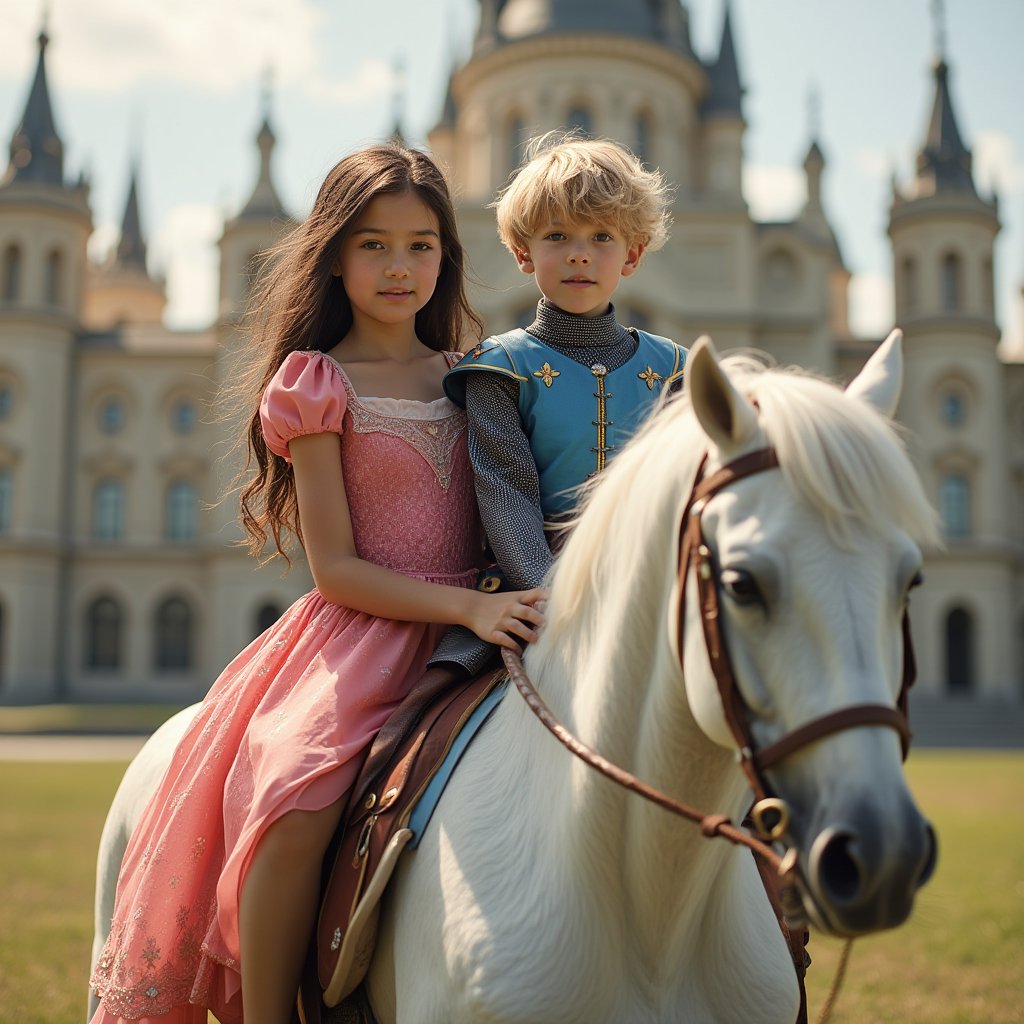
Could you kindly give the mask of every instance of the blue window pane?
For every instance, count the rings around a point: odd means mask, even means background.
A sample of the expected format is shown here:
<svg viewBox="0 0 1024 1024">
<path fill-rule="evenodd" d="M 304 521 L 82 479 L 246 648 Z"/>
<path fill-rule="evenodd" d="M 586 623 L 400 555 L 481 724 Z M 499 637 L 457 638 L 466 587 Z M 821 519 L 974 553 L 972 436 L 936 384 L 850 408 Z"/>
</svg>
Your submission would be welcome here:
<svg viewBox="0 0 1024 1024">
<path fill-rule="evenodd" d="M 191 433 L 195 426 L 197 419 L 197 413 L 196 406 L 191 401 L 181 401 L 175 405 L 172 414 L 172 424 L 175 432 L 182 435 Z"/>
<path fill-rule="evenodd" d="M 175 541 L 189 541 L 196 538 L 197 528 L 198 494 L 194 485 L 187 481 L 175 481 L 169 486 L 166 497 L 166 538 Z"/>
<path fill-rule="evenodd" d="M 100 427 L 103 432 L 110 435 L 118 433 L 123 428 L 125 415 L 123 403 L 118 399 L 112 398 L 107 400 L 101 405 L 99 417 Z"/>
<path fill-rule="evenodd" d="M 574 130 L 585 136 L 591 136 L 593 133 L 593 121 L 590 112 L 581 107 L 577 107 L 570 110 L 567 116 L 567 126 L 570 130 Z"/>
<path fill-rule="evenodd" d="M 971 531 L 970 512 L 970 484 L 963 476 L 952 474 L 943 478 L 940 485 L 939 499 L 941 517 L 946 535 L 951 538 L 963 538 L 969 536 Z"/>
<path fill-rule="evenodd" d="M 944 422 L 949 426 L 958 427 L 964 423 L 966 414 L 965 403 L 961 396 L 954 392 L 949 392 L 942 399 L 942 414 Z"/>
<path fill-rule="evenodd" d="M 3 468 L 0 472 L 0 534 L 9 531 L 13 520 L 13 508 L 14 486 L 13 475 L 11 471 Z"/>
<path fill-rule="evenodd" d="M 122 539 L 123 531 L 124 509 L 124 488 L 120 481 L 112 480 L 104 480 L 98 484 L 94 493 L 94 535 L 96 539 L 111 541 Z"/>
<path fill-rule="evenodd" d="M 86 616 L 86 630 L 85 657 L 86 667 L 96 669 L 115 670 L 121 666 L 122 634 L 123 617 L 119 603 L 108 596 L 96 600 L 89 606 Z"/>
<path fill-rule="evenodd" d="M 154 665 L 157 670 L 170 671 L 186 671 L 192 667 L 194 639 L 193 614 L 190 605 L 181 598 L 170 598 L 162 603 L 157 609 L 154 625 Z"/>
</svg>

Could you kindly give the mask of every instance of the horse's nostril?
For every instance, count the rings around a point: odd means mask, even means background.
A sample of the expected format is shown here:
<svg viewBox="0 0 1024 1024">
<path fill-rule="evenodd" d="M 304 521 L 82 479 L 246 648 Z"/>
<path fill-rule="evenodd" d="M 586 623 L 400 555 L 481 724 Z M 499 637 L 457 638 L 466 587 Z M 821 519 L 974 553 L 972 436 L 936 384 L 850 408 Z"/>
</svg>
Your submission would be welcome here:
<svg viewBox="0 0 1024 1024">
<path fill-rule="evenodd" d="M 929 823 L 926 827 L 926 841 L 927 845 L 925 861 L 917 879 L 916 885 L 919 889 L 926 884 L 934 874 L 938 858 L 938 849 L 937 836 Z"/>
<path fill-rule="evenodd" d="M 817 866 L 817 872 L 819 884 L 833 903 L 848 903 L 856 899 L 860 893 L 862 881 L 862 871 L 860 862 L 853 852 L 853 837 L 847 833 L 837 832 L 827 839 L 821 850 Z"/>
</svg>

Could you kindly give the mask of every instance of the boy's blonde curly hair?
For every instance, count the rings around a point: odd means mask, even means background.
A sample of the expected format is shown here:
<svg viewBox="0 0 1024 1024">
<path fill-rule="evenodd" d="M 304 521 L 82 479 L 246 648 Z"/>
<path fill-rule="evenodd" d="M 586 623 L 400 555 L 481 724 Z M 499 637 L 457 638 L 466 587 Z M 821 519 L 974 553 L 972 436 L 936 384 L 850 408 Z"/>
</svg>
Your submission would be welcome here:
<svg viewBox="0 0 1024 1024">
<path fill-rule="evenodd" d="M 531 140 L 526 149 L 527 160 L 493 205 L 496 210 L 498 233 L 503 244 L 513 253 L 525 249 L 532 234 L 544 219 L 565 223 L 592 221 L 615 228 L 631 243 L 644 242 L 649 252 L 662 248 L 668 236 L 670 190 L 659 171 L 646 169 L 630 151 L 609 139 L 588 139 L 577 135 L 552 132 Z"/>
</svg>

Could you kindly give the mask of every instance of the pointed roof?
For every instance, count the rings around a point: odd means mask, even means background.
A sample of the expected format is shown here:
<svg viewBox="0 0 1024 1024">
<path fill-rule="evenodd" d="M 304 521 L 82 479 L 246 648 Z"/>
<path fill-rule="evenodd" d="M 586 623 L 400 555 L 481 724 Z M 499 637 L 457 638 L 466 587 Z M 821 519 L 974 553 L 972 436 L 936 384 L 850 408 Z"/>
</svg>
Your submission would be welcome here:
<svg viewBox="0 0 1024 1024">
<path fill-rule="evenodd" d="M 275 189 L 271 175 L 271 160 L 276 138 L 270 125 L 269 120 L 270 91 L 268 84 L 264 89 L 263 103 L 264 107 L 263 118 L 256 139 L 260 154 L 260 169 L 253 192 L 239 214 L 237 220 L 263 219 L 286 219 L 288 215 Z"/>
<path fill-rule="evenodd" d="M 708 92 L 702 108 L 705 117 L 743 119 L 742 105 L 743 89 L 740 78 L 731 22 L 731 4 L 726 0 L 719 52 L 715 63 L 708 68 Z"/>
<path fill-rule="evenodd" d="M 957 192 L 977 195 L 972 175 L 972 158 L 970 150 L 963 143 L 954 113 L 949 86 L 949 67 L 941 55 L 934 64 L 935 92 L 925 140 L 916 160 L 918 193 Z"/>
<path fill-rule="evenodd" d="M 679 0 L 566 0 L 481 0 L 481 18 L 475 42 L 475 54 L 501 45 L 544 35 L 571 33 L 604 33 L 649 40 L 667 46 L 689 56 L 693 56 L 685 17 L 681 15 Z"/>
<path fill-rule="evenodd" d="M 138 171 L 137 162 L 133 161 L 130 176 L 129 189 L 122 220 L 121 233 L 115 256 L 115 264 L 122 267 L 138 270 L 147 274 L 146 262 L 147 250 L 141 227 L 138 199 Z"/>
<path fill-rule="evenodd" d="M 10 143 L 10 162 L 3 183 L 8 184 L 14 181 L 38 183 L 63 187 L 63 145 L 55 127 L 46 76 L 45 52 L 49 39 L 44 25 L 37 38 L 39 51 L 36 68 L 23 115 Z"/>
</svg>

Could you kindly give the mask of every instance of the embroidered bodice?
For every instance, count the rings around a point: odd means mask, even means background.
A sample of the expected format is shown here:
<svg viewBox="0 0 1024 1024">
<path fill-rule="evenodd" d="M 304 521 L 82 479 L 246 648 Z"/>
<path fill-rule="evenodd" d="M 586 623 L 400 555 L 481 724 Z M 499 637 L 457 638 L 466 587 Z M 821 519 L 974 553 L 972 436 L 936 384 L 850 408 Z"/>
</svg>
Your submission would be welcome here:
<svg viewBox="0 0 1024 1024">
<path fill-rule="evenodd" d="M 269 449 L 288 459 L 288 442 L 305 434 L 332 432 L 340 434 L 343 475 L 356 549 L 361 558 L 407 574 L 430 577 L 464 576 L 478 564 L 479 540 L 473 480 L 465 445 L 466 415 L 443 396 L 431 402 L 358 396 L 340 364 L 320 352 L 291 352 L 267 388 L 260 411 Z"/>
</svg>

